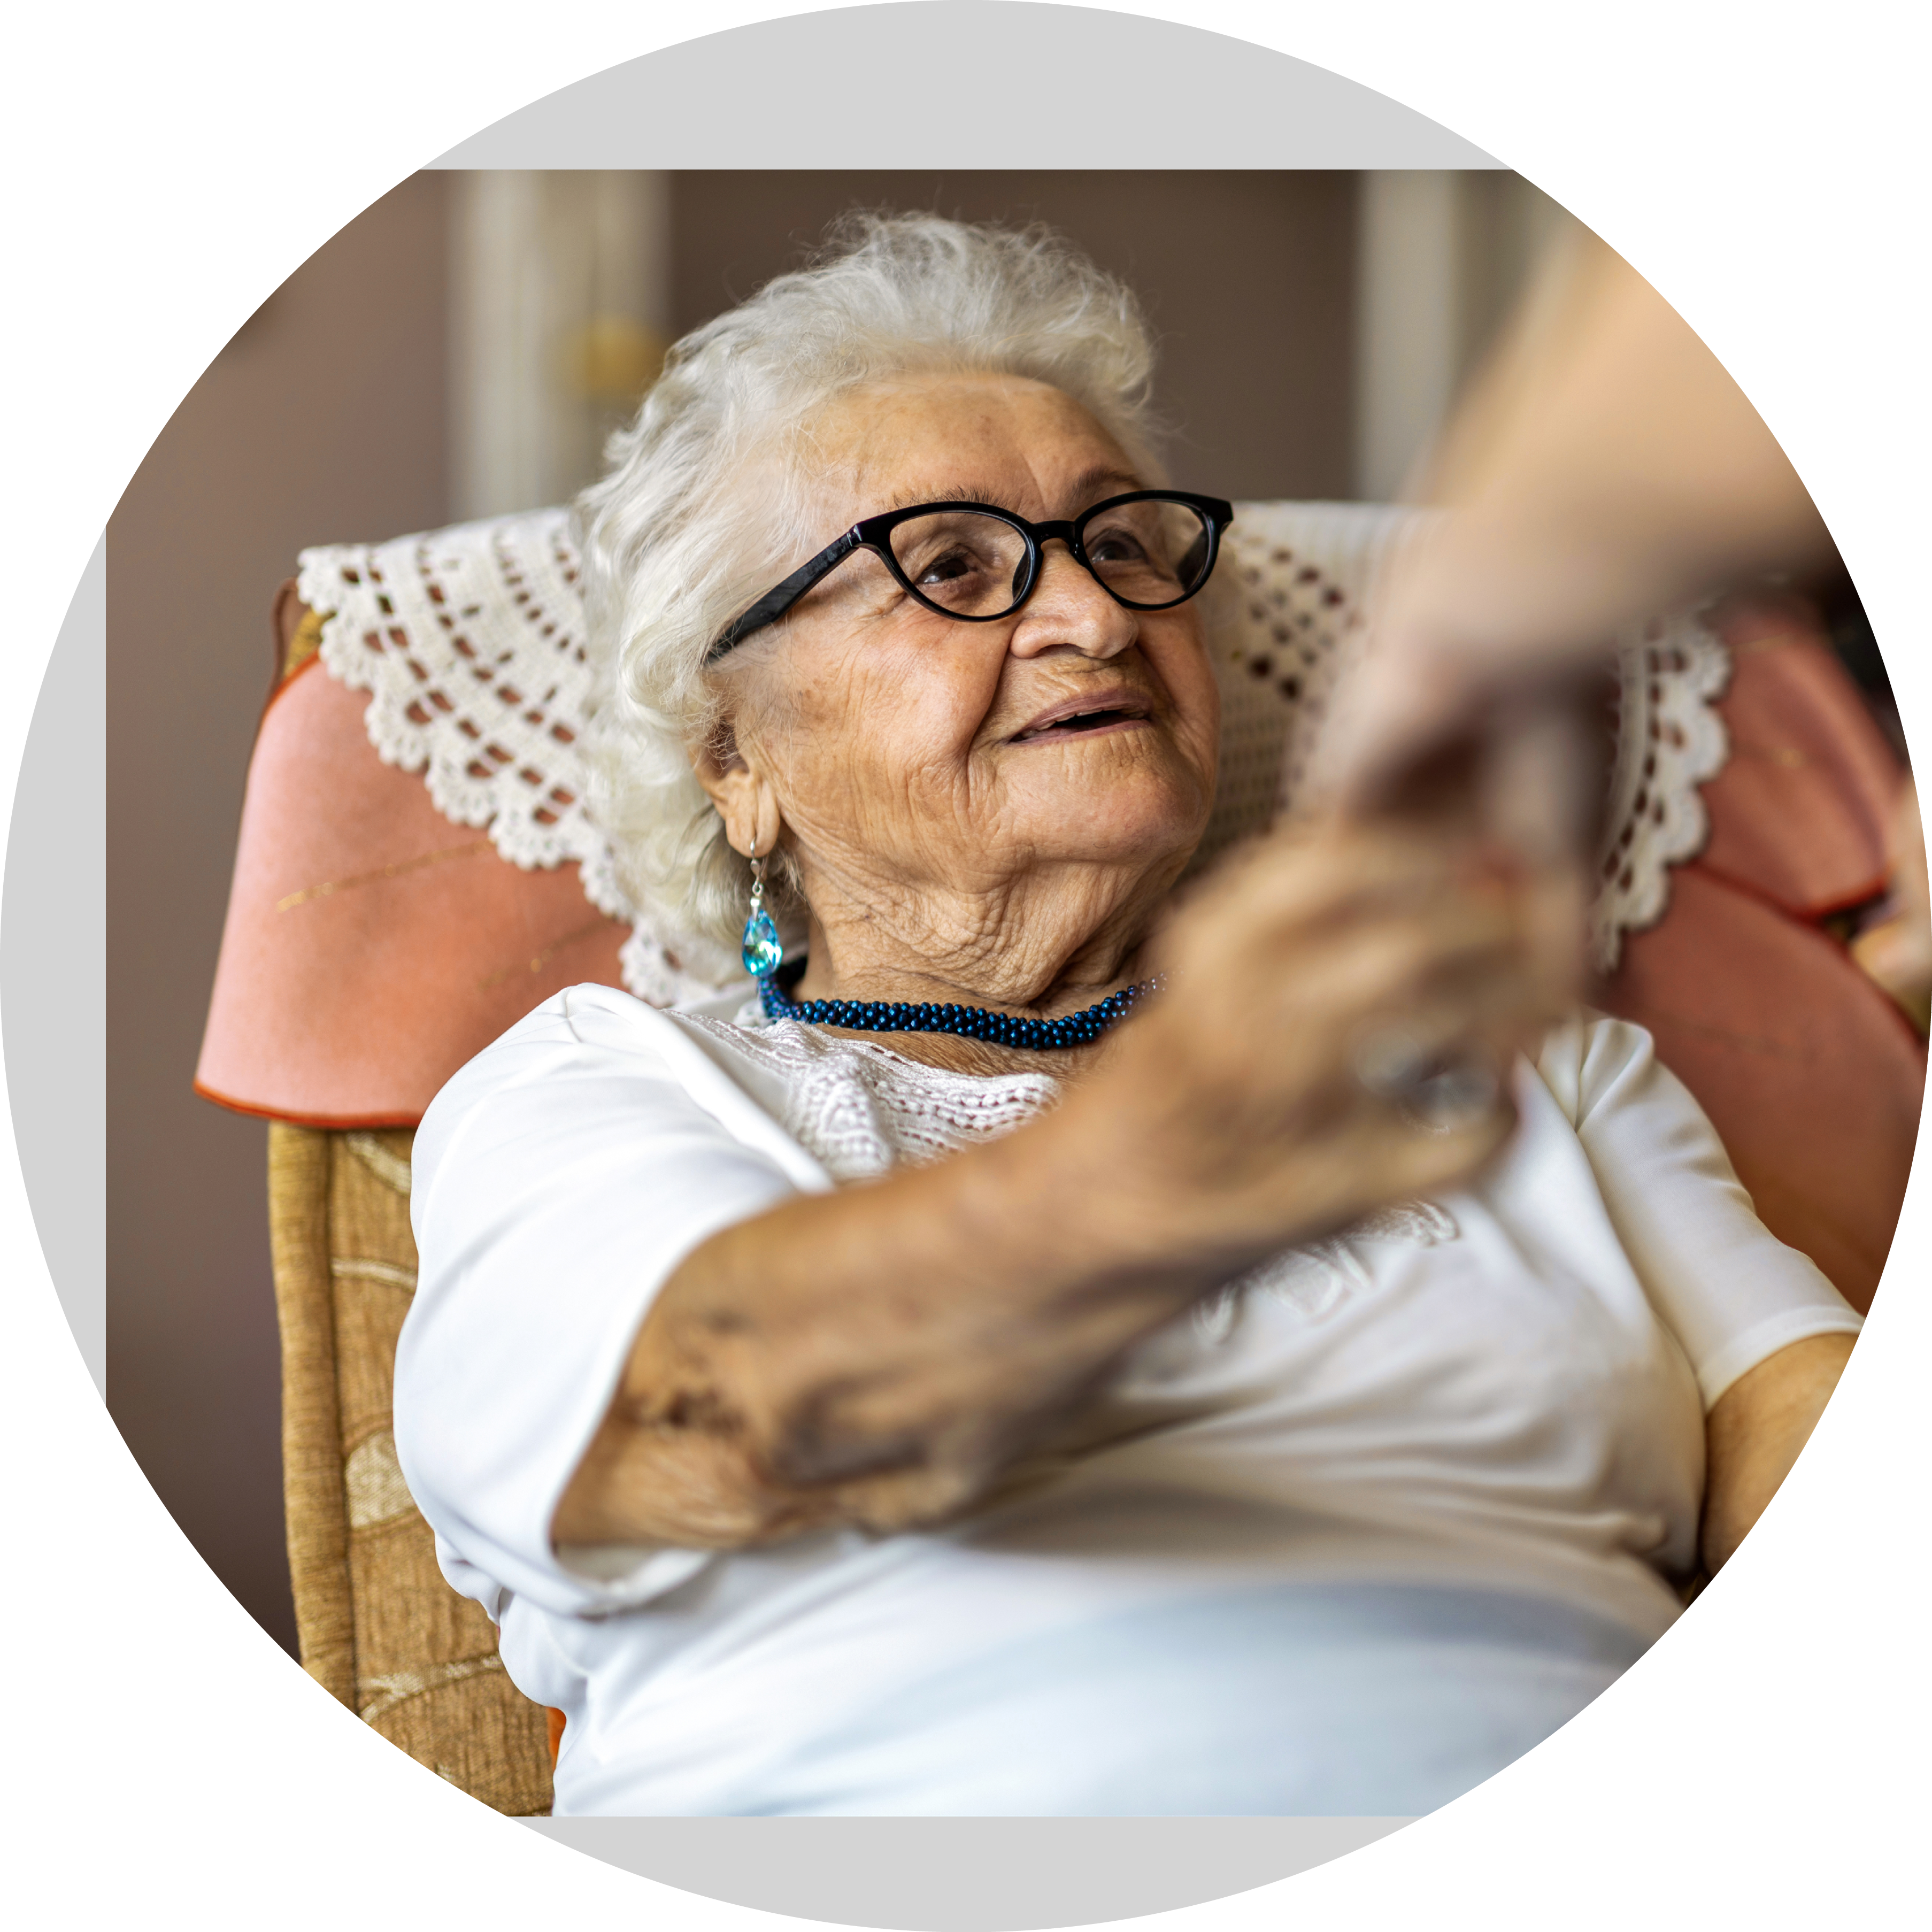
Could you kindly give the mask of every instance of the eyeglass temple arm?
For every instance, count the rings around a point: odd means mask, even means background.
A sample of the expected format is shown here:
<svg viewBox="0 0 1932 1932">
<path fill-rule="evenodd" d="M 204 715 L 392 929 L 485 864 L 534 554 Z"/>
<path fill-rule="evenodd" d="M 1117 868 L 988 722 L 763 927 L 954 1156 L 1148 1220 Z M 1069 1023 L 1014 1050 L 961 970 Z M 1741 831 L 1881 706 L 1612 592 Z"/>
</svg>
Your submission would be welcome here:
<svg viewBox="0 0 1932 1932">
<path fill-rule="evenodd" d="M 713 663 L 757 632 L 774 622 L 811 590 L 863 542 L 856 526 L 807 562 L 752 605 L 722 632 L 706 653 L 706 664 Z"/>
</svg>

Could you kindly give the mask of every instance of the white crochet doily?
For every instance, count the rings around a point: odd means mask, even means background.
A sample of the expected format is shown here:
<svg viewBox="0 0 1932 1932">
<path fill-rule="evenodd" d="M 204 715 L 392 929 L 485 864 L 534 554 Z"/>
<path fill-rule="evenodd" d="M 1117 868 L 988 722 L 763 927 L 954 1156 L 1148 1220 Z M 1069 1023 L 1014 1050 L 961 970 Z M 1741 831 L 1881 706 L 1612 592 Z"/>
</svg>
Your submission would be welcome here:
<svg viewBox="0 0 1932 1932">
<path fill-rule="evenodd" d="M 634 926 L 621 960 L 628 989 L 656 1004 L 674 1004 L 718 990 L 673 962 L 659 922 L 624 892 L 608 844 L 586 811 L 579 742 L 593 700 L 594 680 L 568 511 L 554 507 L 370 544 L 338 545 L 302 551 L 298 592 L 310 609 L 326 614 L 320 655 L 329 675 L 368 694 L 370 740 L 386 763 L 423 775 L 436 806 L 456 824 L 486 829 L 501 856 L 525 869 L 578 862 L 586 894 L 598 910 Z M 1382 555 L 1403 528 L 1407 512 L 1356 505 L 1252 503 L 1238 506 L 1221 581 L 1210 587 L 1213 652 L 1225 692 L 1222 778 L 1203 858 L 1275 818 L 1292 802 L 1351 644 L 1362 634 L 1361 603 Z M 1624 933 L 1654 923 L 1668 904 L 1670 866 L 1695 854 L 1707 830 L 1699 785 L 1722 767 L 1727 742 L 1713 705 L 1729 674 L 1725 647 L 1693 616 L 1652 625 L 1623 652 L 1619 735 L 1595 920 L 1596 963 L 1613 968 Z"/>
<path fill-rule="evenodd" d="M 1696 856 L 1706 841 L 1709 822 L 1699 786 L 1723 768 L 1730 752 L 1728 734 L 1714 705 L 1728 683 L 1731 668 L 1729 651 L 1714 633 L 1693 616 L 1681 615 L 1650 625 L 1625 644 L 1619 662 L 1618 757 L 1612 771 L 1594 919 L 1594 963 L 1604 973 L 1615 969 L 1624 933 L 1642 931 L 1662 919 L 1670 901 L 1670 867 Z"/>
</svg>

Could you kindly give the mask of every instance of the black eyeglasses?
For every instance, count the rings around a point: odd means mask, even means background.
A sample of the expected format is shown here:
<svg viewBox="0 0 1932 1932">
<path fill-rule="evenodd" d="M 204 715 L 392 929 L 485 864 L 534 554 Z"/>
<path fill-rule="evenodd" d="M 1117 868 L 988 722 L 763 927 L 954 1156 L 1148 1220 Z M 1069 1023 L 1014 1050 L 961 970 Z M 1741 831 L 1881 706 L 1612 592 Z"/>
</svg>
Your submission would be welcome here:
<svg viewBox="0 0 1932 1932">
<path fill-rule="evenodd" d="M 884 513 L 858 523 L 770 591 L 728 626 L 711 647 L 706 662 L 714 662 L 755 632 L 776 621 L 854 551 L 863 548 L 879 556 L 898 581 L 920 604 L 940 615 L 968 622 L 991 622 L 1011 615 L 1026 602 L 1040 581 L 1045 542 L 1058 538 L 1116 602 L 1130 609 L 1159 611 L 1186 602 L 1203 587 L 1214 569 L 1222 533 L 1234 518 L 1228 501 L 1188 493 L 1146 490 L 1108 498 L 1070 520 L 1034 523 L 1012 512 L 981 503 L 955 502 L 920 505 Z"/>
</svg>

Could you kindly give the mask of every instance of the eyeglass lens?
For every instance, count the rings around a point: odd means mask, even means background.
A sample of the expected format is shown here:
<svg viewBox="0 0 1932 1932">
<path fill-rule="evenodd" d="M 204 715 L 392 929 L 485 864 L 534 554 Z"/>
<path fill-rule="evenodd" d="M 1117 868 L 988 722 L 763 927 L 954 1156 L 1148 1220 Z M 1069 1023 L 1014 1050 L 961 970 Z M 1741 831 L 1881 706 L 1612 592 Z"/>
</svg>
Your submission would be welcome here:
<svg viewBox="0 0 1932 1932">
<path fill-rule="evenodd" d="M 968 510 L 948 509 L 910 518 L 894 527 L 890 538 L 895 560 L 921 597 L 950 614 L 968 619 L 1004 616 L 1016 607 L 1025 583 L 1028 547 L 1022 532 L 998 517 Z M 1105 507 L 1082 528 L 1083 548 L 1094 574 L 1118 600 L 1130 605 L 1160 608 L 1190 596 L 1204 578 L 1211 547 L 1211 526 L 1199 512 L 1186 505 L 1154 500 Z"/>
</svg>

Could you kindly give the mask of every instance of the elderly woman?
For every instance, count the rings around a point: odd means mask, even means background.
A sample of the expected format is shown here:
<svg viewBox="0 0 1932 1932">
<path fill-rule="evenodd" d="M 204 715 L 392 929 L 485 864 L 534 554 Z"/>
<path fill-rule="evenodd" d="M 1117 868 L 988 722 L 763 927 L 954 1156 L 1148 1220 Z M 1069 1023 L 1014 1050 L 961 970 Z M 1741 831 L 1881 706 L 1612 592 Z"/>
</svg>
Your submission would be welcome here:
<svg viewBox="0 0 1932 1932">
<path fill-rule="evenodd" d="M 1215 794 L 1218 706 L 1200 612 L 1228 506 L 1166 488 L 1149 429 L 1149 340 L 1127 293 L 1052 239 L 918 220 L 880 220 L 680 344 L 583 513 L 610 688 L 600 712 L 602 809 L 638 894 L 700 951 L 740 944 L 757 988 L 667 1012 L 602 986 L 572 988 L 510 1030 L 438 1096 L 416 1142 L 420 1284 L 398 1354 L 398 1447 L 452 1582 L 490 1610 L 514 1681 L 568 1718 L 555 1787 L 559 1814 L 1419 1814 L 1463 1790 L 1558 1726 L 1642 1652 L 1753 1522 L 1816 1420 L 1858 1323 L 1814 1268 L 1763 1232 L 1703 1118 L 1633 1028 L 1569 1012 L 1565 898 L 1448 827 L 1339 824 L 1256 843 L 1176 900 Z"/>
</svg>

